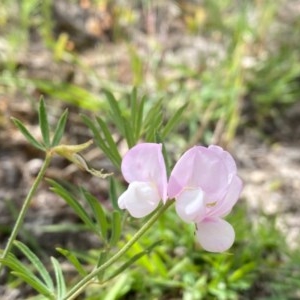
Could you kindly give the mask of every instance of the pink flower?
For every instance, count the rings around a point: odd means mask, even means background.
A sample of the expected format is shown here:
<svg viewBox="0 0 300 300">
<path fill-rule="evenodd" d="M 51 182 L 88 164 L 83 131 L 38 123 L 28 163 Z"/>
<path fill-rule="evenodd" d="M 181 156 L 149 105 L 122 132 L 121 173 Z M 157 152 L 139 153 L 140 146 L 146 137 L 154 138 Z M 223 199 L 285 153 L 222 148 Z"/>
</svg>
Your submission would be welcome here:
<svg viewBox="0 0 300 300">
<path fill-rule="evenodd" d="M 196 223 L 196 236 L 199 242 L 205 250 L 213 252 L 222 252 L 228 249 L 232 246 L 235 236 L 234 230 L 230 224 L 223 219 L 231 210 L 237 201 L 242 188 L 242 184 L 241 180 L 237 175 L 237 171 L 235 162 L 231 155 L 220 147 L 212 145 L 208 147 L 196 146 L 184 153 L 175 166 L 171 174 L 168 185 L 168 194 L 169 198 L 175 198 L 175 206 L 177 214 L 186 222 L 191 222 Z"/>
<path fill-rule="evenodd" d="M 162 145 L 154 143 L 143 143 L 135 146 L 129 150 L 123 158 L 121 168 L 124 178 L 129 184 L 128 189 L 118 198 L 118 204 L 121 209 L 127 209 L 132 216 L 137 218 L 141 218 L 149 214 L 155 210 L 159 204 L 161 200 L 165 203 L 167 199 L 167 177 L 165 164 L 162 152 Z"/>
</svg>

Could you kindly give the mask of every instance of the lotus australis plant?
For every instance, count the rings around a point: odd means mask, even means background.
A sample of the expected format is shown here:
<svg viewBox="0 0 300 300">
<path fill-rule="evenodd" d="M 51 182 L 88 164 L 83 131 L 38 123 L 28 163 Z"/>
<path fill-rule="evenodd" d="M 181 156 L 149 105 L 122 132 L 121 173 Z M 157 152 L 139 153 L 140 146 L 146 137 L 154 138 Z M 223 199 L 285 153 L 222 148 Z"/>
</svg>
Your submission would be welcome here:
<svg viewBox="0 0 300 300">
<path fill-rule="evenodd" d="M 167 182 L 166 168 L 162 152 L 162 145 L 154 143 L 142 143 L 131 148 L 123 158 L 121 169 L 125 179 L 129 184 L 128 189 L 118 198 L 118 204 L 121 209 L 127 209 L 130 215 L 136 218 L 141 218 L 153 212 L 158 206 L 160 202 L 164 204 L 171 199 L 175 199 L 175 208 L 178 215 L 184 222 L 196 224 L 196 236 L 198 241 L 205 250 L 212 252 L 223 252 L 230 248 L 234 241 L 235 235 L 233 227 L 222 218 L 228 215 L 237 201 L 242 189 L 242 182 L 237 173 L 236 163 L 230 154 L 218 146 L 212 145 L 208 147 L 196 146 L 186 151 L 175 165 Z"/>
</svg>

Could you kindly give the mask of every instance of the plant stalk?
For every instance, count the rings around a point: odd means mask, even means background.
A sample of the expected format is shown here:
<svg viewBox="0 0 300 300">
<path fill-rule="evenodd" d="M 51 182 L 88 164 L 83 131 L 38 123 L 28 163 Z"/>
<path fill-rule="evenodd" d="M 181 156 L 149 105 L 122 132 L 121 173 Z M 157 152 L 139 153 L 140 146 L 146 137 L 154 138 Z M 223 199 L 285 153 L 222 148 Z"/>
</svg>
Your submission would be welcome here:
<svg viewBox="0 0 300 300">
<path fill-rule="evenodd" d="M 31 202 L 32 198 L 41 182 L 51 161 L 52 155 L 51 151 L 50 153 L 49 151 L 46 155 L 44 162 L 27 196 L 24 202 L 22 207 L 9 238 L 6 246 L 3 252 L 1 259 L 5 259 L 8 254 L 10 251 L 23 223 L 26 214 Z M 0 273 L 2 269 L 4 265 L 0 263 Z"/>
<path fill-rule="evenodd" d="M 86 287 L 98 274 L 106 269 L 110 266 L 115 262 L 129 250 L 141 237 L 157 220 L 169 207 L 173 204 L 174 200 L 169 200 L 166 204 L 160 207 L 142 227 L 135 234 L 119 251 L 106 262 L 94 270 L 88 275 L 85 277 L 72 288 L 62 300 L 71 300 L 78 296 Z"/>
</svg>

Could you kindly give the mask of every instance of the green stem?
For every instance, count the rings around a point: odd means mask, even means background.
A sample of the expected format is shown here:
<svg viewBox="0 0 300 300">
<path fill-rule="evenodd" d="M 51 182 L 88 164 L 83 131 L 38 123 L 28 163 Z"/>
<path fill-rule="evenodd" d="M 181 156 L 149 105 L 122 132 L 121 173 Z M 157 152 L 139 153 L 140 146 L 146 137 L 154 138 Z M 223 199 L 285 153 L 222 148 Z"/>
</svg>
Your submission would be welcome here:
<svg viewBox="0 0 300 300">
<path fill-rule="evenodd" d="M 128 251 L 135 243 L 157 220 L 168 208 L 170 206 L 173 204 L 174 200 L 169 200 L 166 204 L 160 207 L 142 227 L 135 234 L 119 251 L 106 262 L 97 268 L 75 285 L 67 294 L 62 300 L 71 300 L 78 296 L 95 277 L 95 276 L 109 267 Z"/>
<path fill-rule="evenodd" d="M 52 156 L 51 152 L 47 153 L 47 154 L 41 169 L 40 170 L 24 202 L 15 224 L 2 255 L 1 259 L 5 259 L 8 254 L 10 251 L 23 223 L 24 218 L 30 205 L 32 198 L 36 191 L 41 181 L 44 176 L 47 169 L 51 161 Z M 0 264 L 0 272 L 2 269 L 4 264 Z"/>
</svg>

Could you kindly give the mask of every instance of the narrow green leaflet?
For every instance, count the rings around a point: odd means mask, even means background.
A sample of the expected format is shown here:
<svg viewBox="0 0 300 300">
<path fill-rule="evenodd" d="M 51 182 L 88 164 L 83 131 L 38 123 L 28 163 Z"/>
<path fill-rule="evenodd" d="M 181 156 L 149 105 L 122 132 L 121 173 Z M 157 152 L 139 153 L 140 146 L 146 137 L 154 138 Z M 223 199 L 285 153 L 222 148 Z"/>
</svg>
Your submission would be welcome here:
<svg viewBox="0 0 300 300">
<path fill-rule="evenodd" d="M 112 136 L 107 126 L 103 120 L 101 118 L 97 117 L 96 118 L 97 122 L 102 131 L 105 138 L 106 143 L 111 153 L 111 155 L 113 155 L 115 160 L 118 161 L 119 165 L 121 162 L 121 157 L 120 155 L 116 144 L 112 137 Z"/>
<path fill-rule="evenodd" d="M 63 299 L 66 294 L 66 284 L 63 275 L 61 267 L 58 261 L 53 257 L 51 257 L 51 261 L 53 266 L 56 280 L 57 291 L 56 300 L 60 300 Z"/>
<path fill-rule="evenodd" d="M 146 141 L 151 142 L 157 142 L 156 139 L 156 137 L 158 133 L 159 132 L 163 122 L 162 119 L 162 114 L 161 112 L 159 113 L 153 117 L 152 123 L 150 123 L 148 127 L 147 127 L 145 131 L 146 131 L 146 138 L 145 136 Z"/>
<path fill-rule="evenodd" d="M 161 126 L 163 122 L 162 113 L 162 98 L 155 103 L 155 104 L 149 111 L 144 121 L 144 125 L 143 128 L 146 135 L 145 139 L 149 142 L 155 142 L 155 136 L 158 131 L 160 131 Z"/>
<path fill-rule="evenodd" d="M 42 98 L 40 99 L 39 110 L 39 114 L 38 112 L 39 119 L 39 123 L 43 139 L 46 148 L 49 148 L 50 146 L 50 133 L 48 119 L 45 106 L 44 99 Z"/>
<path fill-rule="evenodd" d="M 49 179 L 46 180 L 52 185 L 51 190 L 55 192 L 55 193 L 63 198 L 66 202 L 75 212 L 88 227 L 90 229 L 95 232 L 97 231 L 95 225 L 80 203 L 65 189 L 59 184 L 53 180 Z"/>
<path fill-rule="evenodd" d="M 114 209 L 115 210 L 120 210 L 120 209 L 117 202 L 118 199 L 116 187 L 116 182 L 114 178 L 112 177 L 110 177 L 109 194 L 109 198 L 111 202 Z"/>
<path fill-rule="evenodd" d="M 146 129 L 152 125 L 150 124 L 154 122 L 153 121 L 158 115 L 161 116 L 162 114 L 162 100 L 164 99 L 159 99 L 150 109 L 147 113 L 146 117 L 144 121 L 144 129 Z"/>
<path fill-rule="evenodd" d="M 122 291 L 124 291 L 124 287 L 126 291 L 129 291 L 131 284 L 129 280 L 128 279 L 128 274 L 123 274 L 119 276 L 115 282 L 111 284 L 107 294 L 101 299 L 103 300 L 111 300 L 120 299 L 121 294 L 122 296 Z"/>
<path fill-rule="evenodd" d="M 52 291 L 54 290 L 54 285 L 51 277 L 49 273 L 43 264 L 35 254 L 24 244 L 18 241 L 15 241 L 14 244 L 27 258 L 32 264 L 35 268 L 41 277 L 48 288 Z"/>
<path fill-rule="evenodd" d="M 49 299 L 54 299 L 53 295 L 53 291 L 48 288 L 31 270 L 17 259 L 13 254 L 9 253 L 5 259 L 0 259 L 1 262 L 12 270 L 12 274 L 20 278 L 31 286 L 37 291 L 48 298 Z"/>
<path fill-rule="evenodd" d="M 123 119 L 122 115 L 121 110 L 117 101 L 114 96 L 110 91 L 106 90 L 104 90 L 104 92 L 106 96 L 109 103 L 111 112 L 111 116 L 120 132 L 120 133 L 124 133 Z"/>
<path fill-rule="evenodd" d="M 110 251 L 104 250 L 100 252 L 97 263 L 97 267 L 99 267 L 106 262 L 109 252 Z M 97 277 L 100 282 L 102 281 L 105 273 L 105 270 L 104 270 L 98 274 Z"/>
<path fill-rule="evenodd" d="M 39 149 L 43 151 L 47 150 L 45 148 L 45 147 L 34 138 L 23 124 L 22 122 L 17 119 L 12 117 L 11 119 L 21 132 L 30 144 Z"/>
<path fill-rule="evenodd" d="M 43 295 L 48 299 L 55 299 L 53 295 L 47 288 L 47 287 L 42 284 L 41 283 L 41 282 L 36 280 L 36 278 L 32 277 L 25 273 L 21 273 L 13 271 L 12 274 L 17 277 L 20 278 L 34 289 L 39 293 Z"/>
<path fill-rule="evenodd" d="M 68 115 L 68 111 L 67 108 L 61 116 L 57 124 L 52 141 L 51 146 L 53 147 L 58 145 L 64 133 L 65 127 L 67 120 Z"/>
<path fill-rule="evenodd" d="M 60 248 L 59 247 L 55 249 L 61 254 L 75 267 L 79 274 L 83 277 L 87 275 L 89 273 L 83 268 L 82 264 L 79 261 L 77 257 L 70 251 L 66 249 Z"/>
<path fill-rule="evenodd" d="M 139 106 L 137 111 L 137 115 L 135 119 L 135 122 L 133 126 L 135 134 L 135 140 L 137 141 L 140 137 L 142 130 L 143 121 L 144 105 L 146 98 L 146 96 L 144 96 L 141 100 L 139 104 Z"/>
<path fill-rule="evenodd" d="M 136 120 L 138 117 L 138 106 L 137 93 L 137 89 L 135 88 L 134 87 L 130 95 L 130 99 L 131 113 L 131 121 L 133 125 L 134 129 L 135 128 Z"/>
<path fill-rule="evenodd" d="M 128 147 L 131 148 L 135 145 L 136 142 L 134 138 L 134 133 L 133 129 L 131 125 L 128 121 L 128 120 L 123 119 L 123 124 L 124 128 L 125 136 L 127 143 Z"/>
<path fill-rule="evenodd" d="M 116 167 L 120 168 L 120 161 L 116 160 L 115 156 L 113 155 L 112 154 L 109 148 L 106 144 L 104 140 L 100 134 L 100 131 L 91 120 L 87 116 L 83 115 L 81 116 L 83 120 L 83 121 L 86 125 L 86 126 L 90 128 L 90 129 L 93 133 L 95 141 L 99 148 L 103 151 Z"/>
<path fill-rule="evenodd" d="M 106 240 L 107 237 L 108 225 L 105 213 L 98 199 L 88 192 L 84 190 L 82 190 L 83 195 L 86 200 L 89 204 L 94 215 L 95 219 L 97 223 L 103 239 Z"/>
<path fill-rule="evenodd" d="M 112 229 L 110 241 L 110 246 L 115 246 L 119 240 L 121 236 L 122 230 L 121 213 L 118 211 L 113 211 L 112 218 L 112 222 L 111 220 L 112 225 Z"/>
<path fill-rule="evenodd" d="M 181 106 L 173 116 L 173 117 L 170 118 L 167 123 L 164 127 L 161 133 L 162 138 L 165 139 L 167 136 L 178 123 L 180 119 L 188 104 L 183 104 L 185 105 Z"/>
</svg>

